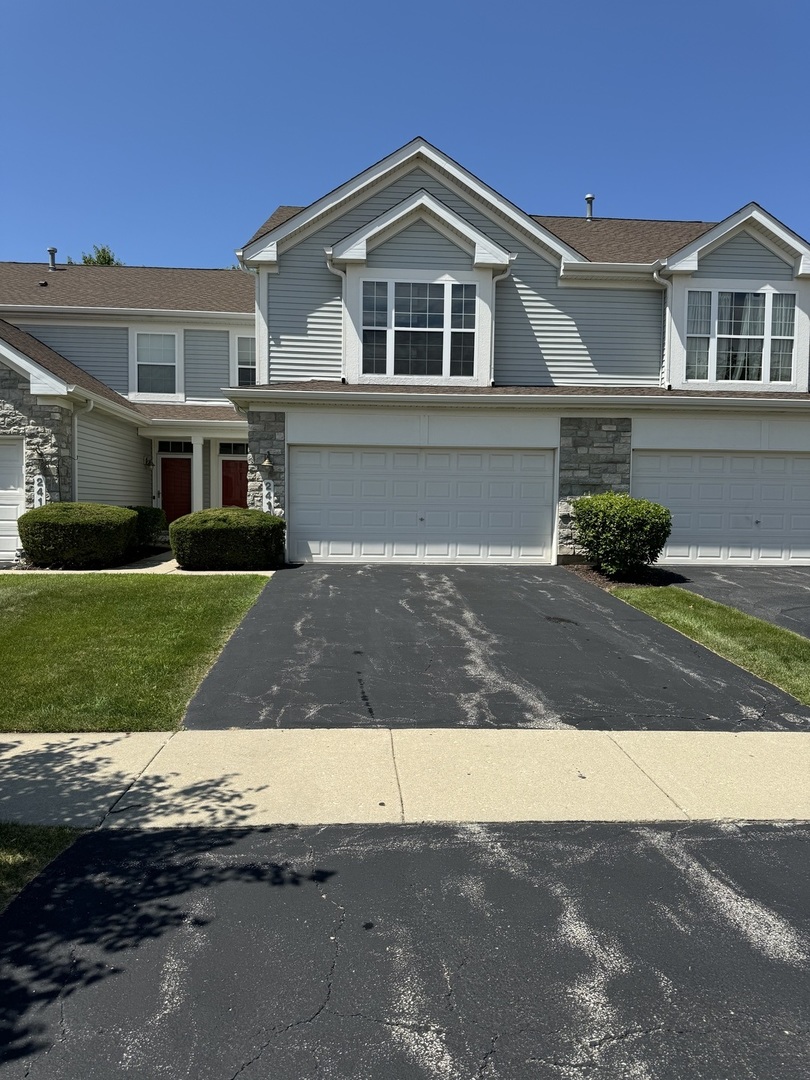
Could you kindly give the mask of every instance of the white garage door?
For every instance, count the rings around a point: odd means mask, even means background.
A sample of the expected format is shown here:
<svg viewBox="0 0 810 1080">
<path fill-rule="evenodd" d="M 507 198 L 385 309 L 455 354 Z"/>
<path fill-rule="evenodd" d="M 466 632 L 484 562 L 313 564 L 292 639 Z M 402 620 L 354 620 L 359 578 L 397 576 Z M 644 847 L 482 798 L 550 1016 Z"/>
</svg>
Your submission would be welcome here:
<svg viewBox="0 0 810 1080">
<path fill-rule="evenodd" d="M 673 514 L 673 532 L 661 561 L 676 562 L 692 561 L 711 563 L 810 563 L 810 455 L 773 453 L 664 452 L 636 451 L 633 455 L 633 494 L 666 505 Z"/>
<path fill-rule="evenodd" d="M 547 563 L 552 559 L 554 451 L 295 447 L 290 452 L 289 557 L 294 561 L 316 560 L 420 563 L 440 562 Z"/>
<path fill-rule="evenodd" d="M 19 543 L 17 528 L 17 519 L 24 509 L 23 448 L 23 440 L 0 440 L 0 564 L 12 562 L 15 558 Z"/>
</svg>

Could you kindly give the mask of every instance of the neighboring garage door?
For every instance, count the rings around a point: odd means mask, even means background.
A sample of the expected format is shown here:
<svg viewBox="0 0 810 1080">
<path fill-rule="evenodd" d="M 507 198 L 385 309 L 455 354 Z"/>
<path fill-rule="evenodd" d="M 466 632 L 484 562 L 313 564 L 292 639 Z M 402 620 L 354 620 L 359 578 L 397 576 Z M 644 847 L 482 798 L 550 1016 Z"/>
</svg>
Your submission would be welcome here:
<svg viewBox="0 0 810 1080">
<path fill-rule="evenodd" d="M 23 440 L 0 440 L 0 564 L 12 562 L 15 558 L 19 543 L 17 528 L 17 519 L 24 509 L 23 448 Z"/>
<path fill-rule="evenodd" d="M 661 561 L 721 563 L 810 563 L 810 454 L 697 452 L 693 453 L 634 451 L 632 494 L 664 504 L 673 512 L 673 531 Z"/>
<path fill-rule="evenodd" d="M 293 447 L 290 452 L 289 557 L 294 561 L 316 560 L 420 563 L 441 562 L 550 563 L 553 538 L 554 450 L 480 450 Z"/>
</svg>

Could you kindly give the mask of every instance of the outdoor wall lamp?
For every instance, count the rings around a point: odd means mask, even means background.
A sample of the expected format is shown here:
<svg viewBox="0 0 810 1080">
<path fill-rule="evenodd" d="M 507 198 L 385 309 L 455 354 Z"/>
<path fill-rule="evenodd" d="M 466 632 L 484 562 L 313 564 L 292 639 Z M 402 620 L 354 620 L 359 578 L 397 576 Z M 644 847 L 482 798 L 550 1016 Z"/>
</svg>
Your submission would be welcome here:
<svg viewBox="0 0 810 1080">
<path fill-rule="evenodd" d="M 269 457 L 269 454 L 266 454 L 263 461 L 261 462 L 260 467 L 266 470 L 271 473 L 275 470 L 272 462 Z"/>
</svg>

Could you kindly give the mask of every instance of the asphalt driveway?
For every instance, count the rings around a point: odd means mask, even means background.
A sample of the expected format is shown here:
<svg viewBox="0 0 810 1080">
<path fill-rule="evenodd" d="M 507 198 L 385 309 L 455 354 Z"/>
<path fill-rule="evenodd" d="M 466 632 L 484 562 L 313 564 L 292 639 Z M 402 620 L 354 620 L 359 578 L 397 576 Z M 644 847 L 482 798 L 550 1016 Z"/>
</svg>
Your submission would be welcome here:
<svg viewBox="0 0 810 1080">
<path fill-rule="evenodd" d="M 810 638 L 810 567 L 708 567 L 675 566 L 666 568 L 684 577 L 679 586 Z"/>
<path fill-rule="evenodd" d="M 193 729 L 288 727 L 433 727 L 648 730 L 810 730 L 810 711 L 783 692 L 745 672 L 562 568 L 334 566 L 309 566 L 277 572 L 229 642 L 190 704 L 184 724 Z"/>
<path fill-rule="evenodd" d="M 553 1080 L 598 1076 L 602 1080 L 717 1080 L 730 1077 L 798 1080 L 807 1076 L 810 1011 L 806 980 L 810 954 L 808 830 L 804 827 L 530 825 L 404 826 L 96 832 L 81 837 L 1 916 L 0 1080 L 85 1080 L 116 1077 L 239 1080 Z"/>
</svg>

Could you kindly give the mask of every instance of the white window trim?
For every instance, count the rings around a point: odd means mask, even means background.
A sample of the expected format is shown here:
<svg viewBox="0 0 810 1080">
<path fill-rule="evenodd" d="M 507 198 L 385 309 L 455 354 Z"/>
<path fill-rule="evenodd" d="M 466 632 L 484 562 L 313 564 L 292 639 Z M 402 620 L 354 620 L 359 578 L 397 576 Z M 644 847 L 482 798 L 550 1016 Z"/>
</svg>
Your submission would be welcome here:
<svg viewBox="0 0 810 1080">
<path fill-rule="evenodd" d="M 492 319 L 493 277 L 491 269 L 462 271 L 437 275 L 433 272 L 414 270 L 389 269 L 364 266 L 347 266 L 346 276 L 344 318 L 345 338 L 344 374 L 349 384 L 398 384 L 463 386 L 488 385 L 490 378 L 490 364 L 492 337 Z M 371 281 L 432 283 L 437 284 L 476 284 L 476 312 L 474 372 L 472 377 L 426 376 L 367 374 L 362 373 L 362 282 Z M 449 334 L 450 328 L 446 327 L 444 332 Z"/>
<path fill-rule="evenodd" d="M 672 386 L 677 389 L 724 391 L 730 390 L 754 393 L 806 392 L 808 388 L 810 345 L 810 285 L 802 280 L 767 282 L 760 279 L 719 279 L 676 275 L 673 281 L 672 298 L 673 307 L 670 375 Z M 712 320 L 710 340 L 710 374 L 716 370 L 717 328 L 716 324 L 717 294 L 722 291 L 763 293 L 767 294 L 792 293 L 796 296 L 794 335 L 793 377 L 790 382 L 771 382 L 766 380 L 765 355 L 770 356 L 769 344 L 763 359 L 763 379 L 759 381 L 740 380 L 686 379 L 687 327 L 688 294 L 691 290 L 712 292 Z"/>
<path fill-rule="evenodd" d="M 185 402 L 184 367 L 184 331 L 172 325 L 135 324 L 129 327 L 129 399 L 134 401 Z M 158 334 L 174 336 L 175 342 L 175 394 L 150 394 L 138 392 L 137 338 L 139 334 Z"/>
<path fill-rule="evenodd" d="M 230 361 L 229 375 L 231 387 L 238 387 L 238 338 L 252 338 L 256 344 L 256 372 L 257 384 L 262 384 L 259 373 L 260 369 L 259 348 L 259 338 L 255 331 L 251 332 L 236 328 L 230 331 L 229 357 Z"/>
</svg>

